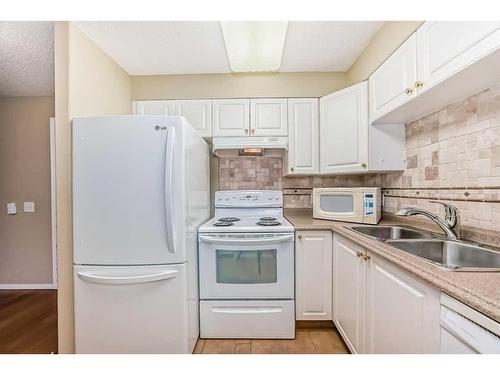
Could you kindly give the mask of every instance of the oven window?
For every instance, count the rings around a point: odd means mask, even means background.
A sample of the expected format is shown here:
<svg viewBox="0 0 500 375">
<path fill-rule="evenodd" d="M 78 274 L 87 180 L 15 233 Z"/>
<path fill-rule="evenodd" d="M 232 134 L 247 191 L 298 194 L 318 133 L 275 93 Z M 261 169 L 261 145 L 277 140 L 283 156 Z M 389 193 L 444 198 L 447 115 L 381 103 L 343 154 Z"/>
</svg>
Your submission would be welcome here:
<svg viewBox="0 0 500 375">
<path fill-rule="evenodd" d="M 354 208 L 354 199 L 353 195 L 320 195 L 320 208 L 322 212 L 344 213 L 353 212 Z"/>
<path fill-rule="evenodd" d="M 216 250 L 216 283 L 239 284 L 277 283 L 277 268 L 276 249 L 268 250 Z"/>
</svg>

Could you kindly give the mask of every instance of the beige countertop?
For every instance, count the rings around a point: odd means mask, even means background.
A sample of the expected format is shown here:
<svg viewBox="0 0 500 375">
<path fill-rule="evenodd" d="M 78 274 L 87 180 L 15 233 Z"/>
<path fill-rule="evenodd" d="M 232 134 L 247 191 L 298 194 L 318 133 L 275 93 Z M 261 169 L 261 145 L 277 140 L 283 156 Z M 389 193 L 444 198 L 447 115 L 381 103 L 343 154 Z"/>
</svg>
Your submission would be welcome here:
<svg viewBox="0 0 500 375">
<path fill-rule="evenodd" d="M 435 287 L 495 320 L 500 322 L 500 272 L 456 272 L 445 270 L 427 263 L 390 246 L 384 243 L 355 232 L 348 228 L 360 224 L 316 219 L 312 218 L 312 210 L 304 209 L 285 209 L 284 215 L 294 226 L 296 230 L 329 230 L 338 233 L 398 266 Z M 383 219 L 378 225 L 395 224 L 415 226 L 413 221 L 402 219 Z"/>
</svg>

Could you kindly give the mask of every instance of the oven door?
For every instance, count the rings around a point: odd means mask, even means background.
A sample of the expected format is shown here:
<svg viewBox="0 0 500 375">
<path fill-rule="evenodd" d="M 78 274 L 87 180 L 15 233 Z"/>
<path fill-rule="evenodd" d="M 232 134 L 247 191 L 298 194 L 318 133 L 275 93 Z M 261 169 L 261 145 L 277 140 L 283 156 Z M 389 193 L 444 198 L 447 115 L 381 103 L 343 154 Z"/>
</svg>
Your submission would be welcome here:
<svg viewBox="0 0 500 375">
<path fill-rule="evenodd" d="M 313 217 L 323 219 L 344 221 L 351 222 L 363 223 L 364 219 L 363 206 L 364 198 L 362 190 L 352 189 L 314 189 L 313 194 Z"/>
<path fill-rule="evenodd" d="M 294 233 L 235 234 L 199 234 L 200 299 L 294 299 Z"/>
</svg>

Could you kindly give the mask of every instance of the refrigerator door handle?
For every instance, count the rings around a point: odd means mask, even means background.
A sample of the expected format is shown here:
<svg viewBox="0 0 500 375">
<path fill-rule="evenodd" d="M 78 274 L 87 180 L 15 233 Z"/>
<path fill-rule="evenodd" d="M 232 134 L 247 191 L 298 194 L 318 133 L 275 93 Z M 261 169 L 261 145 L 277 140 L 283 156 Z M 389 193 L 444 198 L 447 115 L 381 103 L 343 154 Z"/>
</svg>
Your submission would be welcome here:
<svg viewBox="0 0 500 375">
<path fill-rule="evenodd" d="M 174 149 L 175 131 L 175 127 L 169 127 L 167 135 L 167 140 L 165 152 L 165 205 L 166 225 L 167 245 L 169 253 L 175 253 L 173 231 L 174 233 L 173 220 L 173 183 Z"/>
<path fill-rule="evenodd" d="M 159 273 L 142 275 L 126 276 L 102 276 L 95 274 L 80 272 L 77 273 L 79 279 L 88 282 L 98 284 L 116 285 L 123 284 L 135 284 L 151 282 L 164 280 L 174 278 L 178 272 L 177 270 L 168 271 Z"/>
</svg>

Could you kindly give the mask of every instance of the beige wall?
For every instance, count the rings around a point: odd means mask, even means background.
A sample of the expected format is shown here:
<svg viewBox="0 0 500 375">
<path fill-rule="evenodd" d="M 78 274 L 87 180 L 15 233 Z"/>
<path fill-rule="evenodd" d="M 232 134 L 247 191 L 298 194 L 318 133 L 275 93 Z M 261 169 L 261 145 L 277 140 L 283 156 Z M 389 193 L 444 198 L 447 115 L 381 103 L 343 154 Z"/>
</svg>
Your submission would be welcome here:
<svg viewBox="0 0 500 375">
<path fill-rule="evenodd" d="M 1 205 L 0 218 L 0 284 L 52 284 L 51 216 L 49 119 L 54 116 L 54 97 L 5 97 L 0 99 L 0 201 Z M 33 201 L 35 205 L 35 213 L 23 213 L 23 201 Z M 18 214 L 9 216 L 6 211 L 7 202 L 16 202 Z"/>
<path fill-rule="evenodd" d="M 118 65 L 91 42 L 76 26 L 69 22 L 55 22 L 55 61 L 56 127 L 57 179 L 58 227 L 57 231 L 58 237 L 58 331 L 59 353 L 74 353 L 73 272 L 72 274 L 72 203 L 71 188 L 71 118 L 81 116 L 108 115 L 125 115 L 131 113 L 131 85 L 130 78 Z"/>
<path fill-rule="evenodd" d="M 382 26 L 373 39 L 351 67 L 346 76 L 347 85 L 352 85 L 367 79 L 378 67 L 383 62 L 413 33 L 422 25 L 423 21 L 388 21 Z"/>
<path fill-rule="evenodd" d="M 132 76 L 132 95 L 134 100 L 161 99 L 190 99 L 213 98 L 262 97 L 319 97 L 346 87 L 346 74 L 338 72 L 312 72 L 310 73 L 265 73 L 177 75 L 136 76 Z"/>
</svg>

